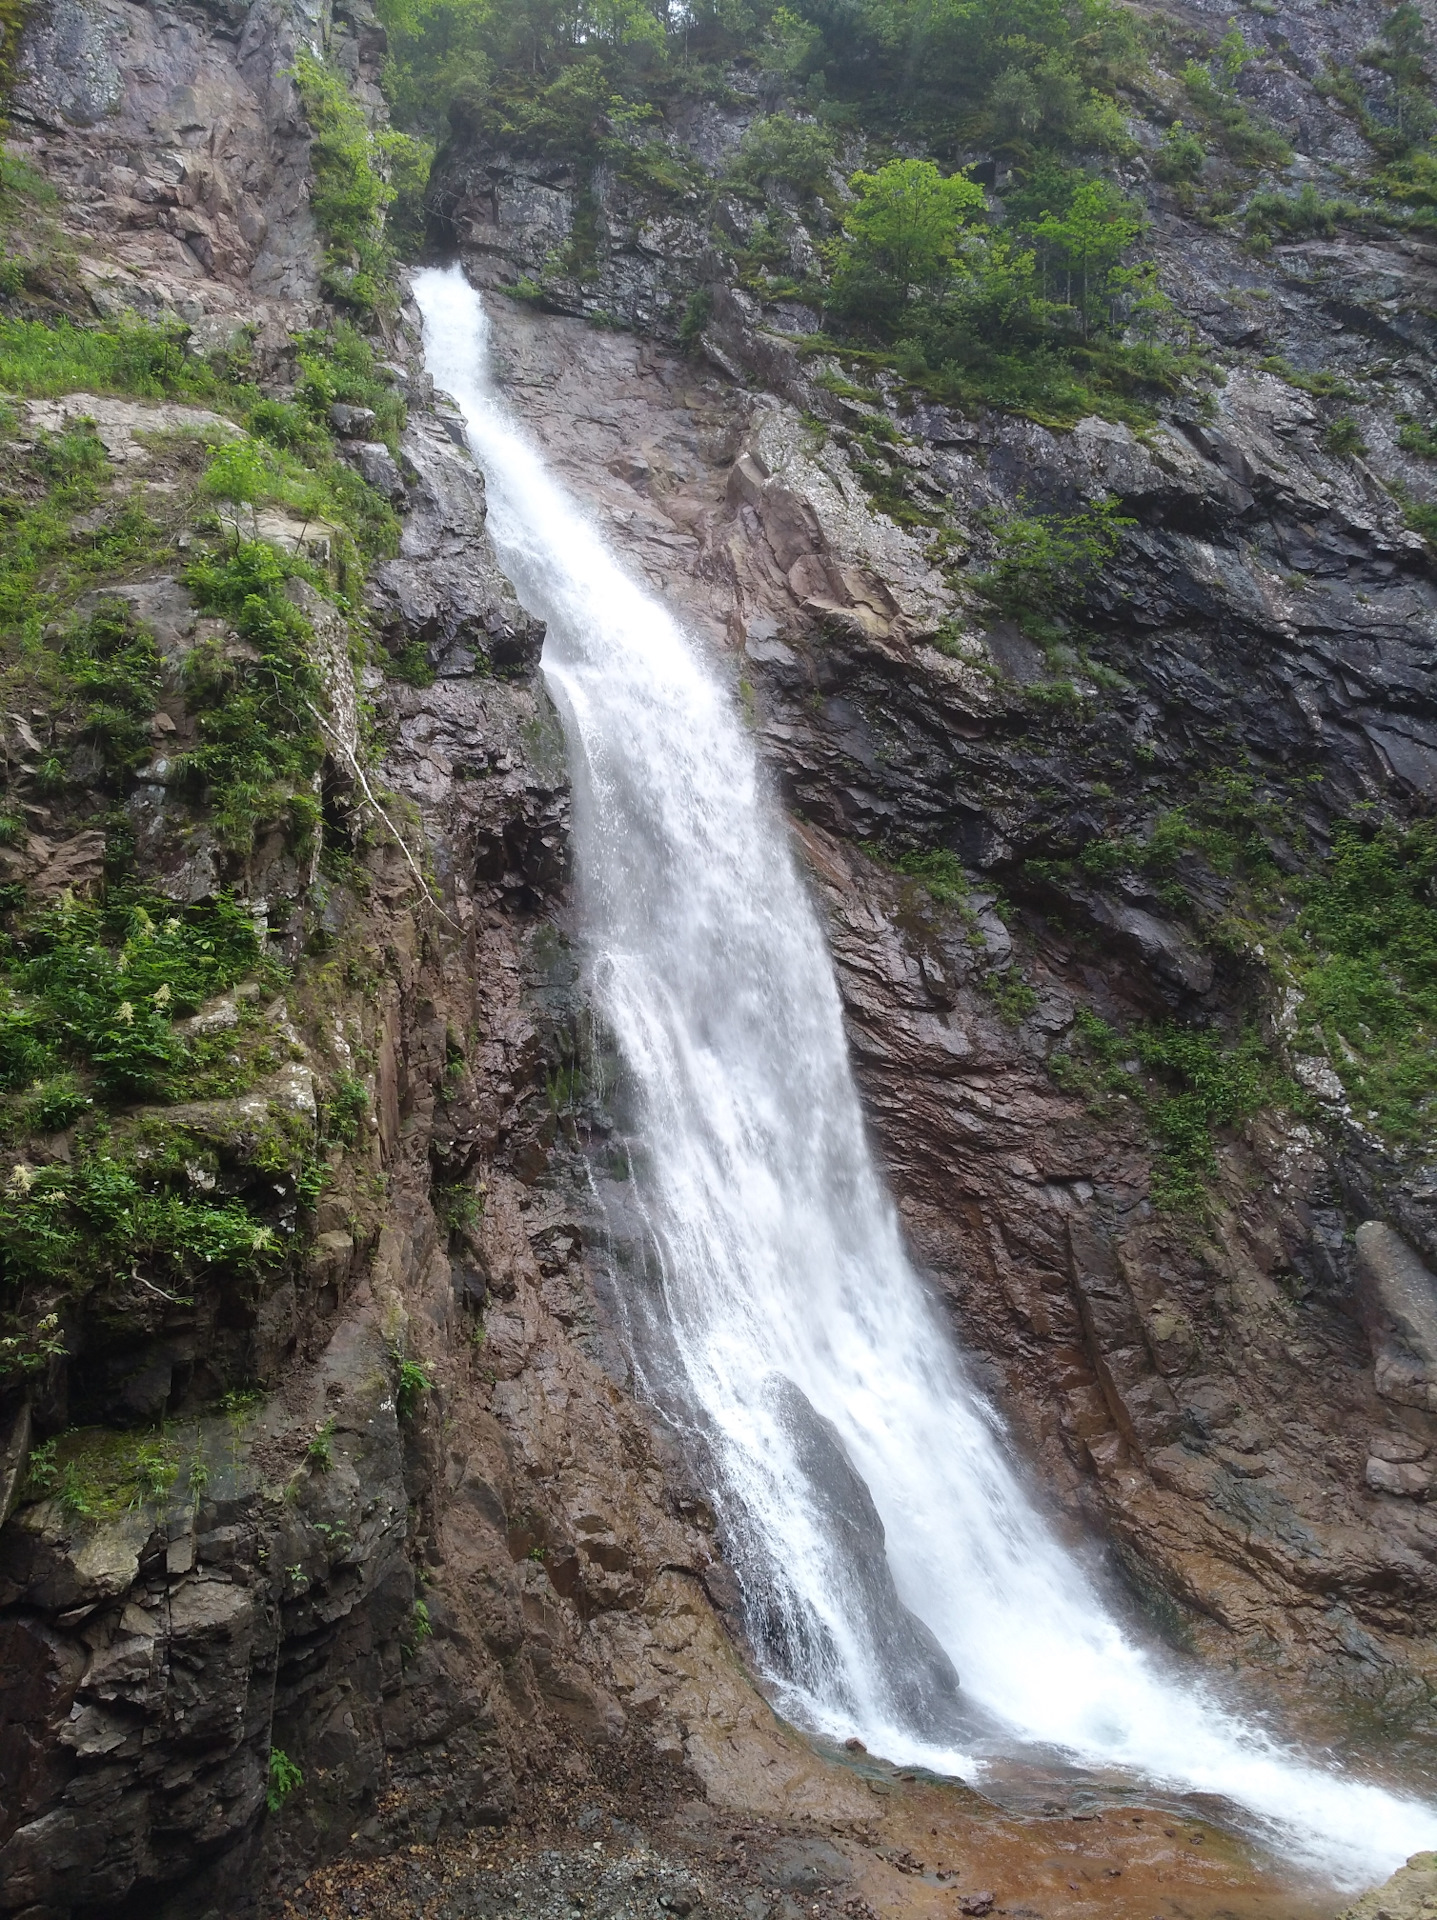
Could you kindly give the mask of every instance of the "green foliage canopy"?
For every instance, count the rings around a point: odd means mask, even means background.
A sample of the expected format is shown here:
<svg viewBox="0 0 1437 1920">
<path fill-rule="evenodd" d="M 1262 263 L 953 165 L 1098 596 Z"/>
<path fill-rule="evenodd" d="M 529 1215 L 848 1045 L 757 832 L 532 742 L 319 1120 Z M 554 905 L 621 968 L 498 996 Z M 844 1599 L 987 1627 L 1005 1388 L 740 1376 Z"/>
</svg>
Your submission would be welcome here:
<svg viewBox="0 0 1437 1920">
<path fill-rule="evenodd" d="M 871 321 L 892 326 L 912 299 L 941 294 L 950 278 L 964 229 L 987 216 L 984 190 L 963 172 L 944 179 L 934 162 L 912 159 L 894 161 L 872 174 L 859 172 L 850 183 L 858 198 L 844 218 L 843 237 L 835 258 L 832 299 L 839 311 L 860 314 Z"/>
</svg>

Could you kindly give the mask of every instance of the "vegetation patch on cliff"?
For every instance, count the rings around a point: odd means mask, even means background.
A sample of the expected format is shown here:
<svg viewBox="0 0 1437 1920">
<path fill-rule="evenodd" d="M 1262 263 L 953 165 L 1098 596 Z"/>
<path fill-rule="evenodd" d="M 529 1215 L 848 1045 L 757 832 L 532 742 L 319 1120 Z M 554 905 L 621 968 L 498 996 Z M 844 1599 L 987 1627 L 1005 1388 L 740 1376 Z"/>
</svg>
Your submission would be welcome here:
<svg viewBox="0 0 1437 1920">
<path fill-rule="evenodd" d="M 1429 1152 L 1437 1138 L 1437 1095 L 1431 1063 L 1437 1055 L 1437 829 L 1425 820 L 1405 830 L 1392 823 L 1342 826 L 1330 858 L 1300 889 L 1300 907 L 1280 949 L 1295 991 L 1293 1046 L 1325 1055 L 1346 1088 L 1359 1117 L 1396 1146 Z"/>
<path fill-rule="evenodd" d="M 296 60 L 294 76 L 314 137 L 311 152 L 311 208 L 326 245 L 323 288 L 330 297 L 362 314 L 391 313 L 396 303 L 393 281 L 394 257 L 385 212 L 400 195 L 412 211 L 427 177 L 430 149 L 393 128 L 375 131 L 342 76 L 305 51 Z"/>
<path fill-rule="evenodd" d="M 261 821 L 286 815 L 293 844 L 302 850 L 312 844 L 320 813 L 313 782 L 326 752 L 316 716 L 324 688 L 312 655 L 313 630 L 305 616 L 284 594 L 285 585 L 300 569 L 264 542 L 239 542 L 233 550 L 195 561 L 183 576 L 200 606 L 233 621 L 240 648 L 218 640 L 199 643 L 186 657 L 183 674 L 186 701 L 198 724 L 199 743 L 177 759 L 180 773 L 204 784 L 216 834 L 223 844 L 246 852 Z"/>
<path fill-rule="evenodd" d="M 21 1497 L 27 1501 L 54 1497 L 68 1519 L 107 1520 L 144 1505 L 163 1501 L 178 1477 L 180 1450 L 176 1441 L 166 1433 L 117 1433 L 104 1427 L 74 1428 L 32 1449 Z"/>
<path fill-rule="evenodd" d="M 1049 1068 L 1058 1084 L 1083 1095 L 1100 1112 L 1110 1100 L 1134 1103 L 1143 1114 L 1160 1148 L 1151 1177 L 1151 1195 L 1160 1210 L 1200 1210 L 1217 1165 L 1213 1138 L 1290 1091 L 1259 1033 L 1248 1029 L 1232 1044 L 1214 1030 L 1169 1023 L 1143 1024 L 1123 1033 L 1089 1010 L 1079 1008 L 1070 1045 L 1050 1056 Z"/>
<path fill-rule="evenodd" d="M 0 1193 L 0 1310 L 17 1330 L 7 1371 L 24 1372 L 38 1341 L 23 1337 L 44 1288 L 69 1292 L 85 1293 L 145 1267 L 150 1291 L 178 1299 L 203 1269 L 236 1261 L 262 1264 L 281 1255 L 274 1231 L 237 1193 L 223 1193 L 215 1145 L 192 1127 L 134 1115 L 134 1103 L 230 1097 L 279 1064 L 271 1029 L 254 1010 L 198 1034 L 177 1024 L 222 990 L 251 981 L 250 995 L 279 983 L 277 964 L 265 955 L 250 911 L 225 895 L 186 909 L 152 897 L 115 894 L 104 905 L 70 900 L 21 918 L 0 945 L 0 1137 L 8 1166 Z M 311 1148 L 299 1136 L 246 1152 L 300 1181 Z"/>
</svg>

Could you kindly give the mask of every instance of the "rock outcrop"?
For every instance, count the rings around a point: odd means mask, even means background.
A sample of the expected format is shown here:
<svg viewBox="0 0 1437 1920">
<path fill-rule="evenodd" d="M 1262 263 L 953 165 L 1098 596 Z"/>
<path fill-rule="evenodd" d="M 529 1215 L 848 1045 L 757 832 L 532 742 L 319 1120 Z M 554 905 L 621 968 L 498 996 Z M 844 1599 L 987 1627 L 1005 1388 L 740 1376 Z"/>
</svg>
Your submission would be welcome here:
<svg viewBox="0 0 1437 1920">
<path fill-rule="evenodd" d="M 1381 1920 L 1384 1914 L 1388 1920 L 1415 1920 L 1432 1912 L 1437 1905 L 1437 1855 L 1426 1853 L 1412 1856 L 1405 1865 L 1385 1883 L 1366 1894 L 1342 1915 L 1342 1920 Z"/>
</svg>

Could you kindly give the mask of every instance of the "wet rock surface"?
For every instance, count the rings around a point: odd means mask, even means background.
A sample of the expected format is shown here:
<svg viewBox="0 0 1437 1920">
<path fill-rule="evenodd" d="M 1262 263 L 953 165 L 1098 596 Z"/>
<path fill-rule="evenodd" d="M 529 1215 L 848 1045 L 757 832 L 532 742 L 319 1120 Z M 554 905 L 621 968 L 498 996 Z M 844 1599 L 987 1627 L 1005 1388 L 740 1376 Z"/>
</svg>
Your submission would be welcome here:
<svg viewBox="0 0 1437 1920">
<path fill-rule="evenodd" d="M 173 571 L 99 585 L 81 611 L 120 604 L 154 636 L 167 691 L 156 750 L 125 795 L 140 881 L 181 906 L 232 886 L 252 901 L 292 984 L 278 999 L 248 982 L 205 1003 L 183 1024 L 196 1040 L 264 1029 L 279 1063 L 241 1095 L 135 1112 L 125 1125 L 181 1129 L 207 1156 L 195 1177 L 261 1208 L 294 1258 L 173 1297 L 136 1274 L 66 1322 L 67 1356 L 0 1410 L 0 1910 L 30 1916 L 276 1912 L 277 1890 L 339 1851 L 370 1860 L 500 1825 L 546 1781 L 634 1775 L 638 1811 L 688 1800 L 840 1811 L 867 1803 L 775 1719 L 735 1654 L 704 1583 L 726 1593 L 710 1515 L 673 1489 L 673 1462 L 614 1378 L 587 1267 L 598 1229 L 573 1119 L 554 1092 L 576 1056 L 584 1016 L 567 926 L 567 778 L 560 734 L 536 668 L 543 632 L 520 608 L 487 543 L 484 491 L 452 403 L 431 401 L 411 312 L 392 347 L 411 411 L 396 459 L 361 408 L 331 422 L 345 453 L 404 516 L 399 551 L 367 583 L 379 659 L 418 652 L 417 685 L 355 661 L 347 622 L 304 580 L 289 589 L 311 627 L 323 698 L 322 830 L 301 850 L 279 823 L 238 860 L 174 766 L 197 737 L 183 697 L 183 663 L 196 644 L 233 641 Z M 23 51 L 11 137 L 54 185 L 93 308 L 180 321 L 192 352 L 250 350 L 260 380 L 292 377 L 291 331 L 325 319 L 307 190 L 308 136 L 289 75 L 296 49 L 326 41 L 370 105 L 384 39 L 365 6 L 320 16 L 259 4 L 237 12 L 62 6 L 35 15 Z M 159 498 L 177 497 L 168 441 L 238 431 L 209 409 L 79 394 L 32 403 L 31 431 L 92 420 L 111 469 Z M 101 883 L 106 835 L 66 824 L 85 797 L 64 795 L 35 810 L 37 831 L 4 853 L 6 881 L 45 900 Z M 272 1164 L 275 1133 L 310 1140 L 336 1097 L 351 1102 L 304 1218 Z M 335 531 L 272 507 L 234 510 L 226 531 L 331 566 Z M 26 1480 L 26 1452 L 83 1424 L 93 1489 Z M 41 749 L 22 714 L 9 718 L 20 758 Z"/>
<path fill-rule="evenodd" d="M 10 135 L 63 193 L 65 224 L 78 245 L 78 276 L 99 312 L 171 317 L 201 330 L 206 350 L 225 346 L 236 324 L 275 347 L 288 326 L 319 317 L 318 242 L 307 198 L 308 138 L 291 75 L 295 54 L 326 31 L 328 8 L 310 17 L 280 1 L 233 12 L 141 7 L 120 2 L 96 6 L 61 4 L 33 18 L 20 53 Z M 377 49 L 367 48 L 371 76 Z"/>
<path fill-rule="evenodd" d="M 348 1864 L 313 1875 L 283 1907 L 285 1920 L 336 1920 L 353 1913 L 379 1920 L 450 1920 L 451 1916 L 512 1914 L 526 1920 L 586 1912 L 612 1920 L 663 1920 L 664 1915 L 721 1920 L 866 1920 L 893 1913 L 925 1920 L 955 1913 L 1135 1920 L 1186 1913 L 1207 1920 L 1240 1911 L 1245 1920 L 1320 1920 L 1333 1912 L 1333 1901 L 1266 1878 L 1218 1830 L 1152 1809 L 1105 1810 L 1057 1805 L 1023 1823 L 995 1814 L 962 1789 L 864 1762 L 871 1791 L 865 1817 L 798 1826 L 763 1814 L 733 1818 L 692 1803 L 665 1808 L 651 1781 L 643 1786 L 643 1813 L 620 1787 L 568 1789 L 559 1804 L 534 1799 L 528 1817 L 467 1847 L 417 1847 L 373 1864 Z"/>
<path fill-rule="evenodd" d="M 1065 437 L 1025 423 L 925 417 L 917 451 L 974 510 L 1036 490 L 1061 503 L 1115 492 L 1138 522 L 1100 588 L 1103 639 L 1127 680 L 1090 721 L 1054 719 L 1024 699 L 1022 635 L 989 628 L 958 658 L 929 644 L 945 595 L 918 539 L 875 513 L 835 436 L 816 437 L 786 400 L 740 390 L 652 344 L 538 315 L 492 294 L 496 356 L 509 399 L 639 571 L 677 605 L 737 681 L 825 905 L 860 1083 L 916 1254 L 950 1300 L 956 1331 L 1020 1432 L 1046 1488 L 1113 1542 L 1118 1599 L 1193 1645 L 1282 1675 L 1306 1722 L 1345 1739 L 1378 1695 L 1394 1706 L 1409 1763 L 1425 1752 L 1424 1668 L 1437 1569 L 1425 1514 L 1427 1415 L 1400 1408 L 1361 1320 L 1352 1230 L 1372 1214 L 1413 1259 L 1434 1233 L 1428 1190 L 1353 1131 L 1265 1119 L 1219 1150 L 1218 1214 L 1197 1234 L 1154 1213 L 1148 1199 L 1153 1146 L 1137 1111 L 1099 1118 L 1047 1070 L 1082 1004 L 1119 1020 L 1177 1011 L 1218 1017 L 1241 989 L 1241 968 L 1197 943 L 1150 888 L 1089 885 L 994 912 L 1028 857 L 1102 813 L 1099 775 L 1136 795 L 1198 761 L 1301 755 L 1311 828 L 1322 833 L 1361 794 L 1410 804 L 1421 790 L 1372 747 L 1376 735 L 1431 724 L 1418 665 L 1431 645 L 1431 585 L 1387 497 L 1314 450 L 1284 466 L 1260 512 L 1198 438 L 1172 426 L 1147 439 L 1094 420 Z M 1244 527 L 1278 538 L 1283 511 L 1314 525 L 1337 498 L 1353 528 L 1343 566 L 1389 582 L 1392 618 L 1375 627 L 1332 608 L 1328 663 L 1308 669 Z M 957 908 L 859 850 L 906 838 L 953 847 L 980 878 Z M 1231 379 L 1217 399 L 1223 434 L 1244 441 L 1252 483 L 1278 400 L 1264 375 Z M 1382 666 L 1359 677 L 1336 667 L 1357 645 Z M 1003 980 L 1023 978 L 1022 1011 L 1004 1013 Z"/>
</svg>

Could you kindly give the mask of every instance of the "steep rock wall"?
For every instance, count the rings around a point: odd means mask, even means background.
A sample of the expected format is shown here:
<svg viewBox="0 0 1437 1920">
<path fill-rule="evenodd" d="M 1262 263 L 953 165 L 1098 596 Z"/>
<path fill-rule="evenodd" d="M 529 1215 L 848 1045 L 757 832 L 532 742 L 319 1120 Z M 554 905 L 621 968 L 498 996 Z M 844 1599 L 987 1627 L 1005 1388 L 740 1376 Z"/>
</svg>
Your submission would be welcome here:
<svg viewBox="0 0 1437 1920">
<path fill-rule="evenodd" d="M 743 293 L 720 294 L 713 359 L 677 356 L 492 294 L 497 362 L 511 401 L 618 544 L 725 651 L 826 903 L 861 1084 L 918 1256 L 949 1296 L 963 1344 L 989 1364 L 1046 1486 L 1115 1543 L 1123 1576 L 1167 1632 L 1295 1681 L 1307 1721 L 1350 1741 L 1376 1699 L 1415 1762 L 1425 1746 L 1425 1674 L 1430 1666 L 1432 1530 L 1420 1503 L 1431 1434 L 1414 1400 L 1382 1393 L 1362 1323 L 1372 1284 L 1353 1256 L 1355 1222 L 1384 1214 L 1431 1258 L 1431 1182 L 1359 1124 L 1318 1060 L 1295 1061 L 1324 1101 L 1313 1121 L 1265 1118 L 1220 1149 L 1215 1210 L 1199 1229 L 1153 1212 L 1153 1141 L 1140 1115 L 1056 1084 L 1047 1067 L 1082 1005 L 1121 1022 L 1177 1013 L 1226 1019 L 1251 1001 L 1256 957 L 1206 942 L 1147 879 L 1024 879 L 1024 862 L 1131 817 L 1201 780 L 1203 769 L 1255 767 L 1302 772 L 1299 830 L 1320 840 L 1357 800 L 1421 808 L 1431 757 L 1432 590 L 1423 547 L 1362 463 L 1335 461 L 1317 446 L 1311 409 L 1261 370 L 1234 369 L 1209 420 L 1177 420 L 1139 438 L 1093 419 L 1069 435 L 995 418 L 968 420 L 893 395 L 888 416 L 904 431 L 903 468 L 928 498 L 956 502 L 976 544 L 985 508 L 1116 496 L 1137 523 L 1093 592 L 1105 658 L 1124 682 L 1077 712 L 1044 710 L 1026 688 L 1045 677 L 1038 650 L 1015 628 L 977 620 L 930 560 L 925 540 L 873 510 L 847 433 L 862 412 L 808 379 Z M 958 907 L 860 849 L 905 842 L 956 850 L 977 878 Z M 957 657 L 931 643 L 943 619 L 958 618 L 969 637 Z M 473 273 L 493 278 L 494 254 L 467 253 Z"/>
<path fill-rule="evenodd" d="M 1408 1309 L 1411 1251 L 1349 1231 L 1379 1213 L 1432 1259 L 1432 1183 L 1350 1114 L 1328 1062 L 1308 1062 L 1318 1110 L 1302 1124 L 1262 1118 L 1222 1143 L 1214 1209 L 1197 1229 L 1151 1209 L 1152 1139 L 1138 1112 L 1058 1085 L 1048 1067 L 1083 1005 L 1123 1019 L 1246 1007 L 1256 956 L 1215 947 L 1140 873 L 1026 878 L 1024 864 L 1120 832 L 1224 763 L 1303 773 L 1301 821 L 1319 839 L 1359 799 L 1411 809 L 1431 785 L 1431 593 L 1423 550 L 1372 476 L 1427 480 L 1397 444 L 1396 412 L 1425 405 L 1428 254 L 1414 241 L 1280 247 L 1264 262 L 1188 220 L 1144 171 L 1168 286 L 1233 364 L 1210 409 L 1180 410 L 1144 438 L 1095 420 L 1070 433 L 913 405 L 901 390 L 845 401 L 795 347 L 811 319 L 724 282 L 704 224 L 600 177 L 593 269 L 561 272 L 580 182 L 455 144 L 435 204 L 481 284 L 542 277 L 548 303 L 672 339 L 698 285 L 714 292 L 700 356 L 493 300 L 508 393 L 641 571 L 729 655 L 826 906 L 864 1094 L 913 1242 L 1057 1506 L 1109 1538 L 1150 1617 L 1213 1657 L 1318 1685 L 1349 1750 L 1355 1709 L 1419 1764 L 1431 1661 L 1430 1398 L 1437 1353 Z M 726 1841 L 705 1868 L 712 1911 L 750 1885 L 768 1912 L 854 1876 L 873 1900 L 925 1911 L 914 1854 L 953 1810 L 864 1762 L 828 1766 L 772 1719 L 731 1647 L 733 1588 L 685 1463 L 628 1394 L 585 1161 L 608 1117 L 572 1086 L 594 1047 L 568 944 L 564 768 L 528 621 L 486 548 L 481 484 L 418 367 L 412 312 L 386 338 L 411 419 L 387 486 L 405 515 L 401 548 L 367 586 L 377 651 L 354 673 L 346 623 L 301 593 L 326 671 L 322 835 L 304 847 L 278 825 L 236 865 L 191 797 L 152 772 L 125 795 L 142 877 L 180 905 L 238 886 L 293 972 L 266 1012 L 283 1045 L 271 1080 L 198 1112 L 168 1112 L 296 1242 L 286 1263 L 157 1300 L 142 1271 L 93 1307 L 66 1309 L 66 1356 L 5 1402 L 8 1522 L 0 1536 L 5 1778 L 0 1904 L 31 1916 L 274 1909 L 297 1872 L 344 1853 L 399 1879 L 401 1852 L 584 1797 L 694 1841 L 699 1814 L 817 1815 L 846 1838 L 813 1854 Z M 320 44 L 371 106 L 383 38 L 366 8 L 191 10 L 63 3 L 34 15 L 21 58 L 14 139 L 51 181 L 92 311 L 175 316 L 198 351 L 243 346 L 274 394 L 292 390 L 291 331 L 325 321 L 293 51 Z M 1044 662 L 873 501 L 873 418 L 897 429 L 886 476 L 915 504 L 954 502 L 984 563 L 983 509 L 1116 497 L 1137 522 L 1088 609 L 1122 685 L 1079 680 L 1077 715 L 1043 704 Z M 99 1515 L 24 1475 L 25 1452 L 82 1424 L 122 1436 L 159 1419 L 174 1457 L 168 1481 Z M 5 855 L 8 881 L 49 897 L 98 884 L 106 844 L 81 795 L 43 797 L 21 732 L 7 742 L 35 834 Z M 1339 368 L 1391 356 L 1361 420 L 1369 462 L 1323 451 L 1324 410 L 1257 362 L 1318 351 Z M 179 664 L 203 632 L 175 561 L 111 583 L 171 661 L 165 713 L 185 737 Z M 364 1094 L 306 1217 L 263 1162 L 267 1128 L 313 1125 L 355 1081 Z M 117 473 L 142 477 L 146 431 L 200 426 L 192 411 L 66 395 L 33 426 L 94 414 Z M 1337 153 L 1344 125 L 1284 61 L 1255 77 L 1313 152 Z M 959 906 L 862 851 L 876 843 L 946 845 L 973 881 Z M 1280 27 L 1309 67 L 1373 31 L 1367 9 L 1286 11 Z M 702 109 L 673 136 L 713 167 L 737 146 L 745 114 Z M 1175 1848 L 1135 1852 L 1109 1910 L 1147 1914 Z M 1033 1870 L 1002 1868 L 1058 1914 L 1077 1883 Z M 268 1813 L 276 1748 L 304 1782 Z M 1249 1912 L 1296 1910 L 1238 1877 Z M 293 547 L 311 532 L 280 517 L 257 531 Z M 1324 1726 L 1312 1689 L 1292 1686 L 1307 1725 Z M 428 686 L 389 670 L 418 648 Z M 149 482 L 181 485 L 163 453 Z"/>
<path fill-rule="evenodd" d="M 122 854 L 126 883 L 184 913 L 228 889 L 257 917 L 267 971 L 200 1006 L 185 1033 L 268 1036 L 267 1064 L 233 1095 L 116 1112 L 114 1130 L 193 1157 L 193 1180 L 251 1210 L 276 1258 L 221 1266 L 181 1294 L 146 1267 L 5 1304 L 54 1318 L 56 1349 L 5 1382 L 0 1569 L 0 1911 L 49 1916 L 266 1911 L 296 1874 L 342 1851 L 367 1857 L 502 1823 L 550 1782 L 594 1781 L 652 1811 L 680 1802 L 865 1810 L 853 1787 L 831 1785 L 753 1691 L 704 1589 L 726 1594 L 706 1508 L 610 1374 L 585 1259 L 597 1225 L 562 1086 L 584 1023 L 566 922 L 567 789 L 562 742 L 536 667 L 542 631 L 519 607 L 487 544 L 483 482 L 421 369 L 413 310 L 387 322 L 388 380 L 410 400 L 397 458 L 363 437 L 335 442 L 402 513 L 398 552 L 371 570 L 362 614 L 335 587 L 337 532 L 273 506 L 207 519 L 193 449 L 242 431 L 222 415 L 182 403 L 76 393 L 26 404 L 13 432 L 96 432 L 105 472 L 86 539 L 128 500 L 165 514 L 161 557 L 94 582 L 78 612 L 110 609 L 155 641 L 163 698 L 148 750 L 104 808 L 72 714 L 35 707 L 6 738 L 11 796 L 32 832 L 4 852 L 11 900 L 94 898 Z M 372 107 L 383 37 L 367 7 L 313 12 L 261 5 L 235 10 L 59 6 L 33 14 L 21 53 L 11 143 L 55 189 L 54 298 L 177 324 L 189 356 L 230 355 L 282 401 L 294 394 L 294 334 L 330 324 L 309 197 L 308 131 L 290 73 L 297 49 L 322 52 Z M 305 832 L 281 813 L 238 854 L 182 763 L 202 738 L 185 679 L 195 648 L 245 644 L 197 603 L 184 569 L 214 537 L 255 539 L 310 568 L 286 590 L 308 624 L 325 755 Z M 6 1150 L 12 1193 L 78 1151 L 64 1132 Z M 37 787 L 38 729 L 68 778 Z"/>
</svg>

